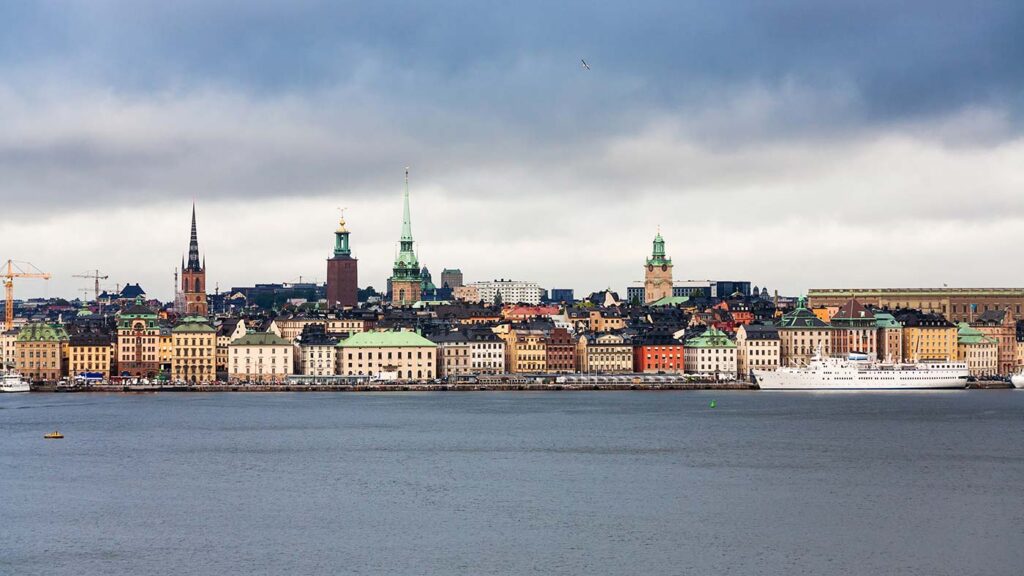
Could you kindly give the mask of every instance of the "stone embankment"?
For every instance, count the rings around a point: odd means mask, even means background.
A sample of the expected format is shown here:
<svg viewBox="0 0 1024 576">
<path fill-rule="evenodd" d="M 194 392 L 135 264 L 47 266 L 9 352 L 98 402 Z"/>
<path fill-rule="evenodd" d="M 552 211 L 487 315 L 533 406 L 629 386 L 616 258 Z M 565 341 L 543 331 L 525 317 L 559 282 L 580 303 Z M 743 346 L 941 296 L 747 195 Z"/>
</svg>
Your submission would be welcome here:
<svg viewBox="0 0 1024 576">
<path fill-rule="evenodd" d="M 488 391 L 518 391 L 633 390 L 743 390 L 757 389 L 753 384 L 742 382 L 679 382 L 675 383 L 640 384 L 620 383 L 588 383 L 584 382 L 564 383 L 469 383 L 463 384 L 415 383 L 301 384 L 230 384 L 224 383 L 190 386 L 151 386 L 95 385 L 85 388 L 58 390 L 51 386 L 37 391 L 132 393 L 165 392 L 357 392 Z"/>
</svg>

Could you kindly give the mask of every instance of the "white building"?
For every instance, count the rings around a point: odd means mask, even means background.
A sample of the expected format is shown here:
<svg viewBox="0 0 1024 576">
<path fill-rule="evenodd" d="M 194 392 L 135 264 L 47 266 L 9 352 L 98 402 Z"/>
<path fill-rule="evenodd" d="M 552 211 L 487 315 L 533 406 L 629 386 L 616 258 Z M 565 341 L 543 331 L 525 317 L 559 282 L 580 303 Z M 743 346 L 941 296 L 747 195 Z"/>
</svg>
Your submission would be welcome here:
<svg viewBox="0 0 1024 576">
<path fill-rule="evenodd" d="M 319 335 L 301 338 L 298 346 L 299 350 L 299 361 L 301 374 L 308 376 L 334 376 L 337 372 L 337 339 L 329 336 L 317 334 Z"/>
<path fill-rule="evenodd" d="M 710 327 L 706 332 L 685 342 L 684 349 L 684 368 L 686 373 L 725 378 L 734 378 L 737 372 L 737 364 L 736 345 L 722 331 Z"/>
<path fill-rule="evenodd" d="M 476 374 L 500 374 L 505 372 L 505 342 L 492 332 L 485 331 L 469 333 L 470 349 L 470 360 L 472 372 Z"/>
<path fill-rule="evenodd" d="M 535 282 L 503 280 L 476 282 L 467 285 L 476 289 L 480 300 L 486 303 L 493 303 L 496 295 L 500 293 L 502 302 L 506 304 L 515 304 L 519 303 L 535 305 L 540 304 L 545 291 Z"/>
<path fill-rule="evenodd" d="M 249 333 L 228 346 L 228 373 L 230 382 L 245 382 L 278 383 L 284 382 L 287 376 L 293 374 L 293 354 L 292 345 L 275 334 L 268 332 L 262 333 Z"/>
<path fill-rule="evenodd" d="M 736 332 L 737 366 L 737 377 L 742 380 L 749 380 L 751 370 L 775 370 L 780 366 L 781 352 L 781 341 L 777 330 L 774 326 L 752 325 L 739 326 Z"/>
</svg>

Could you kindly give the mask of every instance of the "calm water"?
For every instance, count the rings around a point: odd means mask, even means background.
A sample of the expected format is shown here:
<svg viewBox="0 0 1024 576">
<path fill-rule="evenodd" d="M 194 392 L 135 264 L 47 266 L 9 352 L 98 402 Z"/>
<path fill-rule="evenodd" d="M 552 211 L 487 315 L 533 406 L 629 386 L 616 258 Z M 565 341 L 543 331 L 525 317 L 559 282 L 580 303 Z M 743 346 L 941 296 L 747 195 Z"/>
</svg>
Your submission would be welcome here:
<svg viewBox="0 0 1024 576">
<path fill-rule="evenodd" d="M 1024 391 L 818 394 L 734 392 L 300 394 L 14 395 L 0 396 L 0 574 L 215 574 L 580 574 L 827 574 L 1018 575 L 1024 572 Z M 44 442 L 41 434 L 58 427 L 67 439 Z"/>
</svg>

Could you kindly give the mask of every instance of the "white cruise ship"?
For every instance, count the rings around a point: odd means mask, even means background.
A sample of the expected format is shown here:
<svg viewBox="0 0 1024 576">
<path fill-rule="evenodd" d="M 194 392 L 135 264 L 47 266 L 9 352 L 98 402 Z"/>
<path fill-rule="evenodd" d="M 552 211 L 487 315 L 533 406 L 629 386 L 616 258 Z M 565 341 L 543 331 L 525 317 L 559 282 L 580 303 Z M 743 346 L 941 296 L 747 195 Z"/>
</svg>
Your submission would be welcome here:
<svg viewBox="0 0 1024 576">
<path fill-rule="evenodd" d="M 864 354 L 850 354 L 848 358 L 829 358 L 816 354 L 807 366 L 795 367 L 782 367 L 774 371 L 753 371 L 759 388 L 769 390 L 861 390 L 965 388 L 969 374 L 966 363 L 958 362 L 917 363 L 911 364 L 882 363 L 871 360 Z"/>
<path fill-rule="evenodd" d="M 3 373 L 2 378 L 0 378 L 0 392 L 30 392 L 30 384 L 26 381 L 22 379 L 21 375 L 16 372 L 8 371 Z"/>
</svg>

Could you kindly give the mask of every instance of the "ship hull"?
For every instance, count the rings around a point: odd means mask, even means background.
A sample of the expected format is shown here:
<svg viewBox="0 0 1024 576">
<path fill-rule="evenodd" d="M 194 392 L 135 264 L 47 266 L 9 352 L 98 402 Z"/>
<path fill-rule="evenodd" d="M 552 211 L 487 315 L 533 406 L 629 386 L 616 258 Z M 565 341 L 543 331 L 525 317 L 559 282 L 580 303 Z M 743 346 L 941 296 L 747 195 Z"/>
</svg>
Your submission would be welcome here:
<svg viewBox="0 0 1024 576">
<path fill-rule="evenodd" d="M 1014 387 L 1018 389 L 1024 389 L 1024 373 L 1019 373 L 1021 374 L 1016 374 L 1011 377 L 1011 381 Z"/>
<path fill-rule="evenodd" d="M 890 374 L 879 377 L 868 375 L 855 375 L 832 377 L 815 374 L 804 374 L 769 372 L 754 373 L 759 389 L 766 390 L 904 390 L 927 389 L 964 389 L 967 383 L 967 374 Z"/>
</svg>

